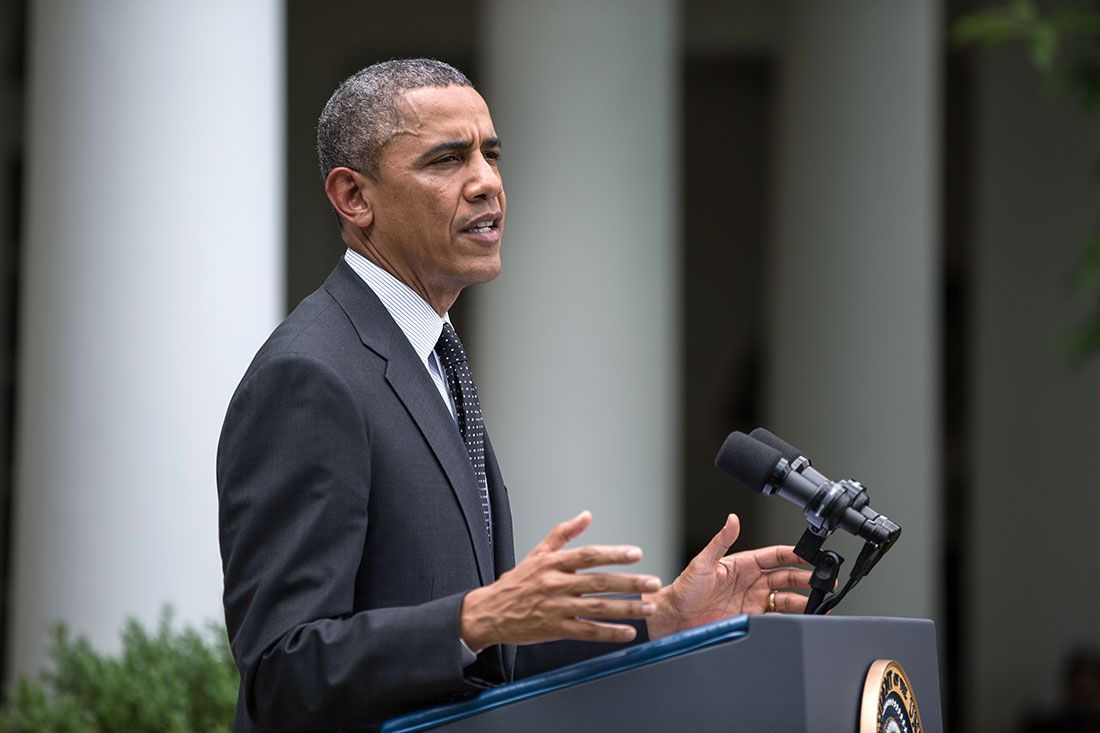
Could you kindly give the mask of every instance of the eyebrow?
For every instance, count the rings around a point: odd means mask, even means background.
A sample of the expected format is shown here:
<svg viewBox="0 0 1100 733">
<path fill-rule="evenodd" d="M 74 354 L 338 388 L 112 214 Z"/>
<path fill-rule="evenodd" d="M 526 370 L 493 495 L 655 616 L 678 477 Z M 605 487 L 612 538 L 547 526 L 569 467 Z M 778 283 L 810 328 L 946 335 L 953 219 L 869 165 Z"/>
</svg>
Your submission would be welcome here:
<svg viewBox="0 0 1100 733">
<path fill-rule="evenodd" d="M 467 150 L 473 147 L 473 140 L 455 140 L 441 143 L 431 148 L 420 156 L 420 160 L 425 161 L 429 160 L 441 154 L 459 152 Z M 501 148 L 501 139 L 498 137 L 485 138 L 482 148 L 497 149 Z"/>
</svg>

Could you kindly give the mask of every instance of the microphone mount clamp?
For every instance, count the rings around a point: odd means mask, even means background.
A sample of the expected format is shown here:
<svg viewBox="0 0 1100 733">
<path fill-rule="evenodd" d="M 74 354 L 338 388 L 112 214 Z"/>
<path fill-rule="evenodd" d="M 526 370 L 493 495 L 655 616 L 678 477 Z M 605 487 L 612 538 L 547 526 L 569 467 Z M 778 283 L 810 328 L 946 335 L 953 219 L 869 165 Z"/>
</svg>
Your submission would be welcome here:
<svg viewBox="0 0 1100 733">
<path fill-rule="evenodd" d="M 900 528 L 883 516 L 873 512 L 868 506 L 869 499 L 863 486 L 857 481 L 847 479 L 831 483 L 827 490 L 819 491 L 812 502 L 808 502 L 803 513 L 808 526 L 795 547 L 795 553 L 814 567 L 811 577 L 811 592 L 804 614 L 824 614 L 836 606 L 859 581 L 866 576 L 900 536 Z M 858 534 L 866 540 L 845 586 L 837 591 L 837 580 L 844 558 L 833 550 L 822 550 L 823 543 L 836 529 L 849 511 L 861 513 L 866 521 Z M 801 473 L 811 465 L 807 458 L 799 457 L 789 464 L 789 470 Z M 769 493 L 768 486 L 763 493 Z"/>
</svg>

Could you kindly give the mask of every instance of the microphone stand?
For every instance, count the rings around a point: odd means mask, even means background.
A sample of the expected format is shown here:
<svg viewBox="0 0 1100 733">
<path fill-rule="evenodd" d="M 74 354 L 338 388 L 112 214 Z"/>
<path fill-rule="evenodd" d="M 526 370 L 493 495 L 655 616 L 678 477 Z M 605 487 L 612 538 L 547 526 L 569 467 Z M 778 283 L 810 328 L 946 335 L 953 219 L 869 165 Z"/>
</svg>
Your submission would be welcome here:
<svg viewBox="0 0 1100 733">
<path fill-rule="evenodd" d="M 826 537 L 819 536 L 812 527 L 807 527 L 795 548 L 795 553 L 814 567 L 810 582 L 811 592 L 804 614 L 811 615 L 816 613 L 825 599 L 827 594 L 836 588 L 836 581 L 844 558 L 834 551 L 821 549 Z"/>
<path fill-rule="evenodd" d="M 893 543 L 894 536 L 886 544 L 868 540 L 859 555 L 847 582 L 841 590 L 835 591 L 840 570 L 844 558 L 834 551 L 821 549 L 825 540 L 833 530 L 825 530 L 823 537 L 813 526 L 808 526 L 795 547 L 795 553 L 814 567 L 810 582 L 811 592 L 804 614 L 824 614 L 831 610 L 865 577 Z"/>
<path fill-rule="evenodd" d="M 796 554 L 814 567 L 811 580 L 811 592 L 804 614 L 824 614 L 834 608 L 868 573 L 900 536 L 900 527 L 869 509 L 866 490 L 857 482 L 848 479 L 833 483 L 834 490 L 826 493 L 822 502 L 806 506 L 804 513 L 807 521 L 807 528 L 795 548 Z M 868 532 L 860 532 L 866 541 L 847 582 L 842 589 L 836 591 L 838 577 L 844 558 L 834 551 L 822 549 L 823 542 L 842 524 L 842 517 L 852 511 L 858 512 L 857 521 L 862 517 L 873 521 Z M 791 468 L 801 473 L 810 466 L 808 459 L 798 458 Z"/>
</svg>

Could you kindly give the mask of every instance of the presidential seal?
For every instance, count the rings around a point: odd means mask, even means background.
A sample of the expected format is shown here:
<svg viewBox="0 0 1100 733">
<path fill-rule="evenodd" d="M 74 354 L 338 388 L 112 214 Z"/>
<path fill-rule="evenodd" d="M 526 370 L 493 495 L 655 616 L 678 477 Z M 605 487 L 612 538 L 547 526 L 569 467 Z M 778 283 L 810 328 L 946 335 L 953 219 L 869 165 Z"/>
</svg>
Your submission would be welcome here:
<svg viewBox="0 0 1100 733">
<path fill-rule="evenodd" d="M 904 670 L 897 661 L 879 659 L 872 664 L 865 679 L 860 714 L 860 733 L 922 733 L 923 729 L 917 704 L 910 682 Z"/>
</svg>

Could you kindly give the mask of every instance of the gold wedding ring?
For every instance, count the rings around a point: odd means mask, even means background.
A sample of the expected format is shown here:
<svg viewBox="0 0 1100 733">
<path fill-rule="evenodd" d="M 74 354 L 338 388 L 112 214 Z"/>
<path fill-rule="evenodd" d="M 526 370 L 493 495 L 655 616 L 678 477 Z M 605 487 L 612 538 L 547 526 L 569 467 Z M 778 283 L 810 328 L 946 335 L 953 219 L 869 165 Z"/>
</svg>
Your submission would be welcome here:
<svg viewBox="0 0 1100 733">
<path fill-rule="evenodd" d="M 772 590 L 768 597 L 767 612 L 777 612 L 777 610 L 775 602 L 776 598 L 777 590 Z"/>
</svg>

